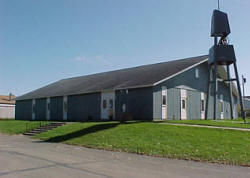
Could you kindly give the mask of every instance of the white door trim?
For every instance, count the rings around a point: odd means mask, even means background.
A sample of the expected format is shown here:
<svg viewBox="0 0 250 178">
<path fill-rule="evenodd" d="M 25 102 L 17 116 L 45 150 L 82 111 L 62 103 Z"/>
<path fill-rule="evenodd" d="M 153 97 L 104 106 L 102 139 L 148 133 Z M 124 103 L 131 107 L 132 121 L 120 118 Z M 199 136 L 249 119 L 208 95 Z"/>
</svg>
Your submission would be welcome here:
<svg viewBox="0 0 250 178">
<path fill-rule="evenodd" d="M 34 99 L 32 99 L 32 120 L 35 120 L 35 109 L 36 105 L 35 107 L 36 103 L 36 100 Z"/>
<path fill-rule="evenodd" d="M 167 118 L 167 88 L 166 87 L 162 87 L 161 96 L 161 106 L 162 120 L 168 119 Z"/>
<path fill-rule="evenodd" d="M 68 104 L 68 100 L 67 96 L 63 96 L 63 120 L 67 120 Z"/>
<path fill-rule="evenodd" d="M 46 101 L 46 119 L 49 120 L 50 120 L 50 98 L 47 98 Z"/>
<path fill-rule="evenodd" d="M 224 119 L 224 103 L 223 99 L 220 99 L 220 103 L 222 104 L 221 108 L 222 106 L 221 110 L 220 117 L 222 119 Z"/>
</svg>

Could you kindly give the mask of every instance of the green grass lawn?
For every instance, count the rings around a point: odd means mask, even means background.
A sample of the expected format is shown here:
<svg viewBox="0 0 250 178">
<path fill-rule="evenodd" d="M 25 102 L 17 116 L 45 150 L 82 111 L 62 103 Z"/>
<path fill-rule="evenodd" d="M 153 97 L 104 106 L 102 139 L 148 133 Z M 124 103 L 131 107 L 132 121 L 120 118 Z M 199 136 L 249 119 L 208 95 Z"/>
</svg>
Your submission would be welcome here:
<svg viewBox="0 0 250 178">
<path fill-rule="evenodd" d="M 250 132 L 242 131 L 201 128 L 168 125 L 164 124 L 148 122 L 131 122 L 127 123 L 111 122 L 87 122 L 85 123 L 72 123 L 41 134 L 36 136 L 36 138 L 52 142 L 61 142 L 69 144 L 101 149 L 122 151 L 157 156 L 181 159 L 215 162 L 238 165 L 246 165 L 250 166 Z"/>
<path fill-rule="evenodd" d="M 236 119 L 232 120 L 226 119 L 224 120 L 192 120 L 167 120 L 162 122 L 173 123 L 182 124 L 205 125 L 211 126 L 228 127 L 245 128 L 250 128 L 250 119 L 245 120 L 248 122 L 244 123 L 245 122 L 241 119 Z"/>
<path fill-rule="evenodd" d="M 26 130 L 26 129 L 33 129 L 39 127 L 40 127 L 40 121 L 27 121 L 13 120 L 8 119 L 4 120 L 0 120 L 0 133 L 11 134 L 9 135 L 16 134 L 21 134 L 27 131 Z M 45 125 L 43 124 L 50 123 L 47 121 L 41 121 L 41 124 Z M 26 127 L 27 125 L 27 128 Z"/>
</svg>

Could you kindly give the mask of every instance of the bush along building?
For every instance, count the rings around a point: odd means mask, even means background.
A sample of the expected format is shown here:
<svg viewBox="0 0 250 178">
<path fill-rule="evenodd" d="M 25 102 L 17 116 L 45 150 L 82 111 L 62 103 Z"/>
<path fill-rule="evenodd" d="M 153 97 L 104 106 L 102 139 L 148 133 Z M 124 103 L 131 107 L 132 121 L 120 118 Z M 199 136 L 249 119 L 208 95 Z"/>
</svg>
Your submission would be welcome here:
<svg viewBox="0 0 250 178">
<path fill-rule="evenodd" d="M 177 120 L 194 119 L 205 119 L 205 110 L 208 73 L 208 55 L 196 57 L 142 66 L 113 71 L 71 78 L 61 80 L 21 96 L 16 99 L 16 113 L 15 118 L 21 120 L 50 120 L 73 121 L 100 120 L 105 120 L 112 119 L 119 120 L 123 119 L 146 120 L 156 120 L 173 119 Z M 230 118 L 230 94 L 229 85 L 223 81 L 227 76 L 225 68 L 219 65 L 218 70 L 218 83 L 219 89 L 217 95 L 217 118 L 223 119 Z M 233 114 L 234 118 L 238 117 L 237 108 L 238 99 L 236 91 L 233 85 Z M 213 118 L 213 89 L 210 93 L 208 105 L 208 119 Z"/>
</svg>

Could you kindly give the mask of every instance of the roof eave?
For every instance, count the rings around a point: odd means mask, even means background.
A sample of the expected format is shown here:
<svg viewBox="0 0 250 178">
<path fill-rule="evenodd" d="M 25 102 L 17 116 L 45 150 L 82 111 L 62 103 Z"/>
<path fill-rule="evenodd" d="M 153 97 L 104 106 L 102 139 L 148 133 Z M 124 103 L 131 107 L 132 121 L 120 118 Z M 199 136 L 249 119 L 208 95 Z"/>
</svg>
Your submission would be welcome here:
<svg viewBox="0 0 250 178">
<path fill-rule="evenodd" d="M 16 101 L 28 100 L 37 99 L 47 98 L 58 97 L 65 96 L 80 95 L 84 94 L 97 93 L 103 92 L 114 91 L 118 90 L 133 89 L 142 88 L 153 87 L 153 84 L 149 84 L 151 85 L 140 85 L 128 87 L 110 88 L 112 89 L 99 90 L 86 92 L 79 92 L 73 93 L 66 95 L 56 95 L 45 97 L 44 96 L 42 97 L 26 98 L 24 97 L 23 99 L 22 96 L 16 98 Z"/>
<path fill-rule="evenodd" d="M 205 59 L 197 63 L 182 70 L 172 75 L 157 82 L 152 85 L 155 86 L 172 78 L 176 76 L 189 70 L 203 63 L 208 61 L 208 57 L 207 59 Z"/>
</svg>

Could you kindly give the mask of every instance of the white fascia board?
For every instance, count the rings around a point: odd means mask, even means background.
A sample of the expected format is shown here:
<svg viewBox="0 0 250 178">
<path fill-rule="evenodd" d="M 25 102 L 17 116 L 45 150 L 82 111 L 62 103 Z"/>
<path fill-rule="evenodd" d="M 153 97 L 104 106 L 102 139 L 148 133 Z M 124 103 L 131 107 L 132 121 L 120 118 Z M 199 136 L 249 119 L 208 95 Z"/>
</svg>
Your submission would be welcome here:
<svg viewBox="0 0 250 178">
<path fill-rule="evenodd" d="M 15 107 L 15 105 L 13 104 L 0 104 L 0 107 Z"/>
<path fill-rule="evenodd" d="M 166 81 L 176 76 L 189 70 L 209 60 L 208 59 L 208 58 L 200 62 L 186 68 L 170 76 L 155 83 L 152 85 L 154 86 Z"/>
</svg>

